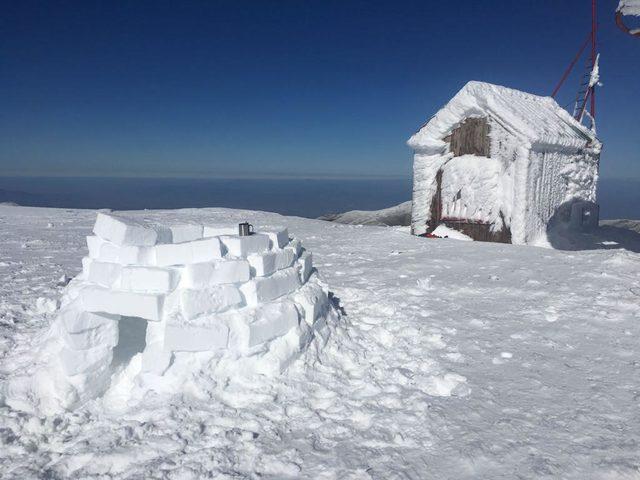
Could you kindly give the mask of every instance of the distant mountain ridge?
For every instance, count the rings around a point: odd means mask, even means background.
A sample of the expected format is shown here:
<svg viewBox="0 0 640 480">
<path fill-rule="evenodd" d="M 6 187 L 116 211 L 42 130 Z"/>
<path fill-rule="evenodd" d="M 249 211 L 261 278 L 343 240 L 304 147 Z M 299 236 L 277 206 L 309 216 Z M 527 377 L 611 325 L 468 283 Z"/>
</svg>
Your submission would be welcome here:
<svg viewBox="0 0 640 480">
<path fill-rule="evenodd" d="M 354 210 L 342 213 L 332 214 L 327 214 L 317 218 L 317 219 L 345 224 L 358 225 L 389 226 L 409 226 L 411 223 L 411 215 L 412 201 L 407 201 L 397 205 L 385 209 L 369 211 L 363 210 Z"/>
<path fill-rule="evenodd" d="M 411 223 L 411 201 L 407 201 L 397 205 L 385 209 L 368 211 L 364 210 L 354 210 L 341 213 L 325 214 L 317 219 L 344 224 L 357 225 L 390 226 L 409 226 Z M 622 229 L 640 234 L 640 220 L 628 219 L 608 219 L 604 220 L 600 220 L 600 226 L 606 228 Z"/>
<path fill-rule="evenodd" d="M 39 201 L 42 201 L 43 197 L 40 195 L 30 193 L 22 191 L 16 191 L 0 189 L 0 203 L 4 204 L 23 205 L 37 205 Z"/>
</svg>

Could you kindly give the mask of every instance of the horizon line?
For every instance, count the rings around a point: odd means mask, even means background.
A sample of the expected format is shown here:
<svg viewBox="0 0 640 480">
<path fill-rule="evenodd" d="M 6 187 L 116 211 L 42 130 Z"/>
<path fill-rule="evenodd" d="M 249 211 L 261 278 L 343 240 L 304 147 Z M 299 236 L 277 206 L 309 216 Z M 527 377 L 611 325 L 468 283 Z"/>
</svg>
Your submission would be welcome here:
<svg viewBox="0 0 640 480">
<path fill-rule="evenodd" d="M 0 172 L 0 178 L 88 178 L 95 179 L 99 178 L 110 179 L 174 179 L 197 180 L 313 180 L 411 180 L 412 175 L 381 175 L 335 174 L 316 175 L 310 174 L 302 174 L 298 175 L 292 174 L 285 175 L 281 174 L 245 175 L 238 174 L 218 175 L 176 174 L 160 174 L 156 175 L 142 174 L 70 174 L 50 173 L 42 174 L 20 173 L 4 173 Z"/>
</svg>

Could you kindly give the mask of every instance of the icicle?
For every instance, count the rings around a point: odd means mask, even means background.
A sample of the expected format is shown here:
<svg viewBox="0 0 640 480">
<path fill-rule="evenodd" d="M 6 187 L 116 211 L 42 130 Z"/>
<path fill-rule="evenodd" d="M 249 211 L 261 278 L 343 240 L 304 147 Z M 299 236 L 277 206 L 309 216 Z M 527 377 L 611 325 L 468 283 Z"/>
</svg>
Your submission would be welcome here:
<svg viewBox="0 0 640 480">
<path fill-rule="evenodd" d="M 590 122 L 590 129 L 594 134 L 595 136 L 597 133 L 596 128 L 596 124 L 595 120 L 591 114 L 585 108 L 584 115 L 586 115 L 587 116 Z"/>
<path fill-rule="evenodd" d="M 603 86 L 600 82 L 599 61 L 600 54 L 598 53 L 596 56 L 591 72 L 590 77 L 589 84 L 589 88 L 592 88 L 596 86 Z"/>
</svg>

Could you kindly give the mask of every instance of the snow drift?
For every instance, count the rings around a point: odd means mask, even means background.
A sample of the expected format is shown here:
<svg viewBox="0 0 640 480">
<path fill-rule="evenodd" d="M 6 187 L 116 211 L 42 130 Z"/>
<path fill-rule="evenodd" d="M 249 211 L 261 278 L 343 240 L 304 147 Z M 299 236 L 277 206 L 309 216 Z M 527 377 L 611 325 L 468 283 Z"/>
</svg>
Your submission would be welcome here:
<svg viewBox="0 0 640 480">
<path fill-rule="evenodd" d="M 161 376 L 116 374 L 106 394 L 75 409 L 45 417 L 16 410 L 5 401 L 4 387 L 39 370 L 44 360 L 36 347 L 57 318 L 56 301 L 64 294 L 66 278 L 81 273 L 80 260 L 95 220 L 95 211 L 0 206 L 0 477 L 23 479 L 257 478 L 268 479 L 375 478 L 423 478 L 468 480 L 481 478 L 596 479 L 637 477 L 640 436 L 637 347 L 640 334 L 640 255 L 621 248 L 632 243 L 613 244 L 611 237 L 597 237 L 587 251 L 566 252 L 508 245 L 420 239 L 396 228 L 360 227 L 267 213 L 217 208 L 127 212 L 128 217 L 157 224 L 233 225 L 248 220 L 260 231 L 276 231 L 283 225 L 313 253 L 314 277 L 325 280 L 345 314 L 327 325 L 331 332 L 325 345 L 318 336 L 282 375 L 218 375 L 222 359 L 213 352 L 177 352 L 174 364 Z M 635 238 L 636 252 L 640 251 L 640 234 L 626 231 Z"/>
</svg>

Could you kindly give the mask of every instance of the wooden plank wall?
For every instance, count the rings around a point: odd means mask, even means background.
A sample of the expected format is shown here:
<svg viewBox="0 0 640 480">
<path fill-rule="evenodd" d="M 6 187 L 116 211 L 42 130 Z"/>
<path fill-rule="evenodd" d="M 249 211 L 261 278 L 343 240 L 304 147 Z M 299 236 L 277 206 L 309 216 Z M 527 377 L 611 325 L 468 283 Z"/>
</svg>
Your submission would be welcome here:
<svg viewBox="0 0 640 480">
<path fill-rule="evenodd" d="M 467 154 L 488 157 L 490 156 L 490 148 L 489 125 L 486 118 L 467 118 L 461 125 L 454 130 L 451 135 L 444 139 L 450 143 L 450 149 L 456 157 Z"/>
<path fill-rule="evenodd" d="M 457 221 L 450 221 L 446 219 L 442 222 L 448 227 L 461 232 L 477 241 L 504 243 L 511 243 L 511 232 L 509 228 L 505 227 L 499 231 L 491 231 L 491 224 L 473 222 Z"/>
<path fill-rule="evenodd" d="M 499 231 L 492 231 L 490 224 L 464 219 L 451 219 L 442 217 L 442 200 L 441 195 L 443 170 L 438 170 L 436 177 L 436 191 L 432 199 L 431 208 L 431 218 L 428 224 L 427 232 L 432 232 L 440 223 L 444 223 L 447 227 L 460 231 L 477 241 L 482 241 L 506 243 L 511 243 L 511 232 L 509 228 L 505 227 Z M 468 155 L 490 157 L 490 139 L 489 132 L 490 128 L 487 119 L 478 117 L 479 118 L 468 118 L 463 122 L 448 136 L 443 139 L 450 143 L 450 150 L 455 156 Z"/>
</svg>

